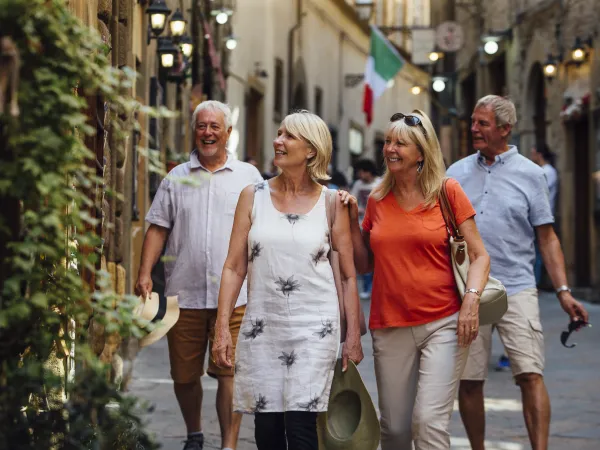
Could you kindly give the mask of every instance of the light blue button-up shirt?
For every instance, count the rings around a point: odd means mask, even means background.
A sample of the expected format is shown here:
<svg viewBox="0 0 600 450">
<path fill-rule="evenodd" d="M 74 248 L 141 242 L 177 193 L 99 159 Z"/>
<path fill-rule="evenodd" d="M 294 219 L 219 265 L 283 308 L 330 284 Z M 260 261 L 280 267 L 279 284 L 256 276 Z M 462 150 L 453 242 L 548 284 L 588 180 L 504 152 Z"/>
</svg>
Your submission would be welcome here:
<svg viewBox="0 0 600 450">
<path fill-rule="evenodd" d="M 534 241 L 535 237 L 535 227 L 554 222 L 549 200 L 549 192 L 543 170 L 533 162 L 519 154 L 516 146 L 510 146 L 508 151 L 497 156 L 492 165 L 487 165 L 483 156 L 479 153 L 471 155 L 453 164 L 447 171 L 447 175 L 459 181 L 476 211 L 476 223 L 491 260 L 491 275 L 501 281 L 505 286 L 509 295 L 513 295 L 525 289 L 535 287 L 536 283 L 533 269 L 535 257 Z"/>
</svg>

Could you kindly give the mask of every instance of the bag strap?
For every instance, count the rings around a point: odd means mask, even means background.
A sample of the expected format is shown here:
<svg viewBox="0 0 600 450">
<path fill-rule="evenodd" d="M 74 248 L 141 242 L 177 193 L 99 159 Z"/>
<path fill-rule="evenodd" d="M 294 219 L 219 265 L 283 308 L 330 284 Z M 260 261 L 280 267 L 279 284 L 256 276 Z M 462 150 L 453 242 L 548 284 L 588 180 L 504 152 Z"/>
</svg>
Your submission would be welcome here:
<svg viewBox="0 0 600 450">
<path fill-rule="evenodd" d="M 326 193 L 326 213 L 329 230 L 329 237 L 330 255 L 333 250 L 332 241 L 332 232 L 333 224 L 335 220 L 335 207 L 336 191 L 332 189 L 327 189 L 325 195 Z"/>
<path fill-rule="evenodd" d="M 439 196 L 440 207 L 446 226 L 448 233 L 456 239 L 464 239 L 460 232 L 456 223 L 456 219 L 450 202 L 447 193 L 447 184 L 448 178 L 445 178 L 443 181 Z"/>
</svg>

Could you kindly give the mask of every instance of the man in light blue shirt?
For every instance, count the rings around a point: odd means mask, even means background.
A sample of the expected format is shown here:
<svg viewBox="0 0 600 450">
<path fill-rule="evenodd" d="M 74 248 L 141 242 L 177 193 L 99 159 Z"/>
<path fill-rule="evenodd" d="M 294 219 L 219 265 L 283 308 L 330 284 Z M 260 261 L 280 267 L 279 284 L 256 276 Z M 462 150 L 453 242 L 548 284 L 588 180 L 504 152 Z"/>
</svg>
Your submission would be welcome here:
<svg viewBox="0 0 600 450">
<path fill-rule="evenodd" d="M 544 348 L 535 278 L 533 268 L 535 257 L 534 240 L 537 235 L 542 256 L 562 307 L 572 320 L 582 319 L 587 322 L 588 316 L 583 306 L 573 298 L 567 283 L 563 252 L 552 225 L 554 220 L 550 205 L 547 185 L 543 170 L 531 161 L 519 154 L 517 147 L 508 145 L 510 134 L 516 122 L 516 108 L 510 100 L 498 96 L 490 95 L 479 99 L 473 112 L 471 130 L 476 153 L 452 165 L 446 174 L 459 181 L 476 211 L 476 223 L 491 259 L 491 275 L 503 282 L 508 292 L 508 310 L 496 326 L 508 356 L 515 381 L 522 391 L 524 414 L 532 449 L 547 449 L 551 406 L 543 378 Z M 481 326 L 479 335 L 471 346 L 468 360 L 463 374 L 459 391 L 460 412 L 473 450 L 484 450 L 485 423 L 483 393 L 491 347 L 492 325 Z"/>
</svg>

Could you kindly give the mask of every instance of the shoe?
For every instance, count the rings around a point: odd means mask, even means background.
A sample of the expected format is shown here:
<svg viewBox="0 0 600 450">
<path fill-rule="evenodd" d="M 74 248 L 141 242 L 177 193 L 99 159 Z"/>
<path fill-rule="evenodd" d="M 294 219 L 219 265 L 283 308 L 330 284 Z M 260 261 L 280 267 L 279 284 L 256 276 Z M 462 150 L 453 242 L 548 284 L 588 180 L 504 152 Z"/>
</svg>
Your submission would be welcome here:
<svg viewBox="0 0 600 450">
<path fill-rule="evenodd" d="M 502 355 L 499 359 L 496 366 L 495 370 L 498 372 L 510 371 L 510 361 L 506 355 Z"/>
<path fill-rule="evenodd" d="M 368 299 L 372 296 L 371 295 L 369 292 L 362 292 L 359 294 L 359 298 L 363 300 Z"/>
<path fill-rule="evenodd" d="M 185 446 L 184 444 L 183 450 L 203 450 L 203 448 L 204 440 L 203 435 L 196 435 L 192 436 L 188 436 L 188 440 L 184 441 Z"/>
</svg>

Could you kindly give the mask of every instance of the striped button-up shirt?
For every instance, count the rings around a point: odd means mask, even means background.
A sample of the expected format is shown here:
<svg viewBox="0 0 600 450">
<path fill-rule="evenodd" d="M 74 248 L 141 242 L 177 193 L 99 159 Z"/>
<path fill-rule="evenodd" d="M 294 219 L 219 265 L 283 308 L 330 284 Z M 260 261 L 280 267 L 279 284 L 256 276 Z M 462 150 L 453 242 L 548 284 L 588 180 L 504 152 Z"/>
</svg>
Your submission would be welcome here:
<svg viewBox="0 0 600 450">
<path fill-rule="evenodd" d="M 491 260 L 491 275 L 501 281 L 505 286 L 509 295 L 513 295 L 525 289 L 535 287 L 536 283 L 533 269 L 535 257 L 534 241 L 535 237 L 535 227 L 554 222 L 549 200 L 549 194 L 544 172 L 539 166 L 518 153 L 517 146 L 510 146 L 509 150 L 497 157 L 492 165 L 487 165 L 483 156 L 479 153 L 471 155 L 453 164 L 447 171 L 447 175 L 459 181 L 476 211 L 475 221 Z"/>
<path fill-rule="evenodd" d="M 212 173 L 203 167 L 194 150 L 190 157 L 190 161 L 175 167 L 161 183 L 146 218 L 146 222 L 170 229 L 164 261 L 166 284 L 165 295 L 179 295 L 179 308 L 200 309 L 210 309 L 217 308 L 219 287 L 224 263 L 227 255 L 236 205 L 241 192 L 245 187 L 263 180 L 257 169 L 252 165 L 238 161 L 229 156 L 225 165 Z M 247 301 L 246 283 L 245 281 L 235 306 L 244 305 Z"/>
</svg>

